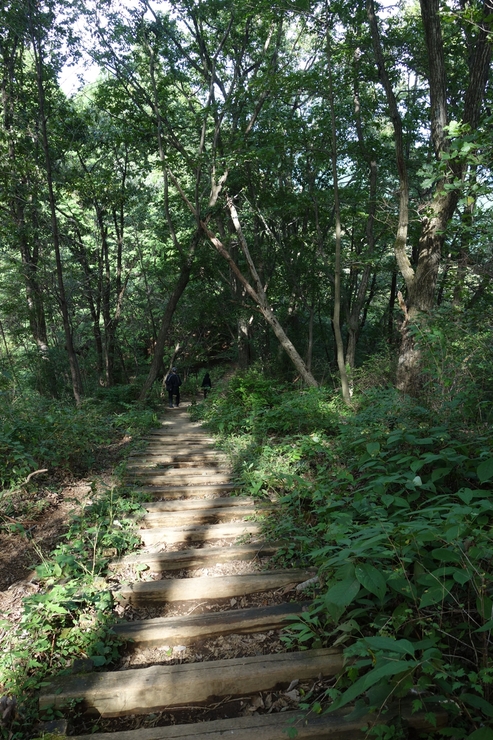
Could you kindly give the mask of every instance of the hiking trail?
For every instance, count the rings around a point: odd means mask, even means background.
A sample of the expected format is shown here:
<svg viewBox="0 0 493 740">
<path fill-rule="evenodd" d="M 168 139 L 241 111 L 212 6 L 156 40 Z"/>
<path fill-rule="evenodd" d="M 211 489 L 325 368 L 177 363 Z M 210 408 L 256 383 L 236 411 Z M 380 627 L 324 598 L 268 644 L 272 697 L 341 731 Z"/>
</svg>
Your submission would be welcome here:
<svg viewBox="0 0 493 740">
<path fill-rule="evenodd" d="M 72 674 L 55 679 L 40 692 L 40 709 L 62 707 L 76 700 L 89 715 L 99 717 L 98 725 L 103 731 L 71 736 L 83 740 L 218 740 L 227 736 L 240 740 L 284 740 L 288 737 L 314 740 L 364 737 L 359 730 L 369 717 L 350 722 L 339 716 L 306 716 L 297 706 L 309 690 L 324 692 L 328 680 L 343 667 L 342 650 L 334 648 L 290 652 L 278 638 L 287 618 L 306 610 L 305 585 L 312 583 L 316 572 L 304 569 L 281 569 L 271 563 L 278 547 L 263 541 L 261 519 L 272 511 L 274 503 L 259 503 L 243 495 L 233 480 L 225 457 L 213 447 L 214 440 L 196 423 L 190 421 L 186 407 L 167 410 L 159 428 L 147 435 L 147 450 L 129 458 L 127 480 L 153 500 L 144 504 L 147 513 L 140 523 L 141 551 L 116 560 L 111 566 L 125 575 L 113 598 L 123 619 L 113 630 L 126 644 L 125 656 L 114 670 Z M 430 727 L 422 714 L 407 718 L 415 729 Z"/>
</svg>

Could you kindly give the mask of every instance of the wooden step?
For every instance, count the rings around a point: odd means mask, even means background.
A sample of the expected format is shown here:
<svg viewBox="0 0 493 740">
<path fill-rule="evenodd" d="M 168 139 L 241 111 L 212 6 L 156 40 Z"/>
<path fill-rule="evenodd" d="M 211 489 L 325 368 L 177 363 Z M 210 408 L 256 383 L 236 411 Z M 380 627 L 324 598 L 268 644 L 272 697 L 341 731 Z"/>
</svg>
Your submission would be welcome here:
<svg viewBox="0 0 493 740">
<path fill-rule="evenodd" d="M 134 472 L 141 470 L 146 472 L 150 470 L 183 469 L 187 470 L 206 467 L 210 470 L 231 470 L 231 467 L 226 460 L 218 460 L 212 457 L 209 459 L 203 456 L 198 456 L 194 459 L 185 458 L 181 459 L 164 458 L 155 456 L 157 457 L 143 457 L 135 460 L 126 466 L 128 471 Z"/>
<path fill-rule="evenodd" d="M 193 578 L 171 579 L 135 582 L 123 587 L 114 594 L 115 599 L 136 605 L 141 605 L 151 603 L 169 603 L 192 600 L 205 599 L 222 599 L 290 587 L 308 580 L 315 576 L 317 572 L 303 569 L 290 569 L 229 576 L 212 576 Z"/>
<path fill-rule="evenodd" d="M 177 449 L 167 449 L 167 446 L 159 443 L 150 443 L 142 450 L 133 452 L 127 459 L 132 460 L 144 457 L 160 457 L 171 460 L 180 459 L 184 460 L 188 459 L 193 460 L 196 458 L 215 459 L 221 459 L 225 460 L 229 459 L 226 453 L 207 444 L 198 447 L 194 445 L 189 449 L 175 450 Z"/>
<path fill-rule="evenodd" d="M 303 680 L 336 675 L 343 667 L 343 655 L 340 649 L 321 649 L 292 653 L 288 653 L 166 666 L 157 665 L 147 668 L 119 671 L 111 673 L 93 673 L 71 676 L 61 676 L 42 689 L 39 699 L 39 706 L 41 710 L 51 707 L 55 709 L 62 707 L 68 702 L 82 699 L 84 708 L 95 710 L 105 717 L 115 717 L 138 713 L 160 711 L 168 707 L 202 703 L 221 697 L 246 694 L 272 689 L 278 686 L 288 686 L 294 678 Z"/>
<path fill-rule="evenodd" d="M 149 512 L 163 512 L 207 509 L 214 505 L 214 508 L 227 507 L 250 507 L 254 505 L 254 499 L 250 497 L 217 497 L 213 499 L 188 499 L 169 501 L 146 502 L 141 505 Z M 264 504 L 262 502 L 258 508 L 261 510 Z"/>
<path fill-rule="evenodd" d="M 139 456 L 154 455 L 159 455 L 171 457 L 186 457 L 195 455 L 199 456 L 204 455 L 207 457 L 221 456 L 221 452 L 210 445 L 209 443 L 191 442 L 174 445 L 166 441 L 160 442 L 147 442 L 145 449 L 138 453 Z"/>
<path fill-rule="evenodd" d="M 400 715 L 409 727 L 416 731 L 432 732 L 446 725 L 449 715 L 441 708 L 430 708 L 436 719 L 436 727 L 431 724 L 429 716 L 426 712 L 412 712 L 410 707 L 400 705 L 396 711 L 391 710 L 384 713 L 372 713 L 356 719 L 348 719 L 340 714 L 321 716 L 294 711 L 241 717 L 188 724 L 182 724 L 117 732 L 110 735 L 103 733 L 74 736 L 71 740 L 223 740 L 230 737 L 234 740 L 287 740 L 289 728 L 296 729 L 296 740 L 365 740 L 368 736 L 367 727 L 378 725 L 388 726 L 394 723 L 396 716 Z"/>
<path fill-rule="evenodd" d="M 205 467 L 167 467 L 159 468 L 153 467 L 132 469 L 126 474 L 130 477 L 145 481 L 155 478 L 161 478 L 166 480 L 173 478 L 185 482 L 191 479 L 198 479 L 211 478 L 215 480 L 217 476 L 223 476 L 227 479 L 223 482 L 228 482 L 231 478 L 231 470 L 225 468 L 209 466 Z"/>
<path fill-rule="evenodd" d="M 241 519 L 245 517 L 252 517 L 259 513 L 255 506 L 244 506 L 214 507 L 214 499 L 209 499 L 210 503 L 209 507 L 204 506 L 199 509 L 193 509 L 178 511 L 151 512 L 139 519 L 139 523 L 144 527 L 161 527 L 169 525 L 176 526 L 180 526 L 211 523 L 222 521 L 229 521 Z"/>
<path fill-rule="evenodd" d="M 161 543 L 171 544 L 182 543 L 203 542 L 212 541 L 225 538 L 236 538 L 249 535 L 258 535 L 262 533 L 262 528 L 260 524 L 252 522 L 233 522 L 229 523 L 208 525 L 194 525 L 178 527 L 169 527 L 145 529 L 138 530 L 138 534 L 141 538 L 145 546 L 155 545 Z"/>
<path fill-rule="evenodd" d="M 165 431 L 153 433 L 149 434 L 142 438 L 144 442 L 157 444 L 158 443 L 166 444 L 176 449 L 184 446 L 189 446 L 197 444 L 214 446 L 216 440 L 212 437 L 198 433 L 176 434 L 170 429 Z"/>
<path fill-rule="evenodd" d="M 120 565 L 147 564 L 151 570 L 160 571 L 172 571 L 184 569 L 202 568 L 208 565 L 239 560 L 253 560 L 261 557 L 265 557 L 275 554 L 279 548 L 279 544 L 253 543 L 255 544 L 231 545 L 227 547 L 207 547 L 167 552 L 149 553 L 138 553 L 126 556 L 112 562 L 109 566 L 116 567 Z"/>
<path fill-rule="evenodd" d="M 185 485 L 209 485 L 226 484 L 232 481 L 229 473 L 219 473 L 211 472 L 200 474 L 186 472 L 185 476 L 181 474 L 176 474 L 175 469 L 169 473 L 156 473 L 134 476 L 128 476 L 128 480 L 135 484 L 168 486 Z"/>
<path fill-rule="evenodd" d="M 308 604 L 292 603 L 284 603 L 279 605 L 264 607 L 240 609 L 171 618 L 160 618 L 122 623 L 113 627 L 111 631 L 123 640 L 132 642 L 134 647 L 145 648 L 167 645 L 188 645 L 197 640 L 203 640 L 231 634 L 254 633 L 280 629 L 285 626 L 287 617 L 301 614 Z"/>
<path fill-rule="evenodd" d="M 241 486 L 234 483 L 228 483 L 226 484 L 219 484 L 180 486 L 135 486 L 136 490 L 154 498 L 170 500 L 185 499 L 203 498 L 219 496 L 222 494 L 235 491 L 240 491 Z"/>
<path fill-rule="evenodd" d="M 132 452 L 127 459 L 132 460 L 140 458 L 153 457 L 159 457 L 165 460 L 193 460 L 196 458 L 215 459 L 215 458 L 227 460 L 228 458 L 226 454 L 220 450 L 210 447 L 210 445 L 205 445 L 200 449 L 196 449 L 195 444 L 191 450 L 168 450 L 165 445 L 157 444 L 148 445 L 144 450 Z"/>
</svg>

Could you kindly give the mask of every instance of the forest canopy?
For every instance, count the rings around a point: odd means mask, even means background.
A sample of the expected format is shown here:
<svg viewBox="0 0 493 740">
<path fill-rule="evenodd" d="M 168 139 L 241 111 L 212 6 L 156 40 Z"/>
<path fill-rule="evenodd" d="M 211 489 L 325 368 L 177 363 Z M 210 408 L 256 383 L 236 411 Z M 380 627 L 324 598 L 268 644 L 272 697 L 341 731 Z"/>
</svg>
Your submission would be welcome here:
<svg viewBox="0 0 493 740">
<path fill-rule="evenodd" d="M 380 360 L 386 382 L 415 395 L 436 382 L 450 396 L 487 382 L 483 365 L 490 351 L 485 315 L 491 302 L 491 2 L 454 3 L 425 0 L 383 7 L 372 0 L 355 4 L 314 2 L 128 2 L 14 1 L 4 4 L 1 11 L 2 102 L 0 188 L 0 257 L 1 385 L 6 395 L 29 389 L 51 399 L 72 394 L 77 406 L 102 388 L 131 383 L 142 401 L 174 360 L 187 370 L 217 362 L 232 362 L 244 368 L 256 362 L 303 386 L 340 385 L 347 402 L 364 362 Z M 66 93 L 59 83 L 86 63 L 98 77 Z"/>
</svg>

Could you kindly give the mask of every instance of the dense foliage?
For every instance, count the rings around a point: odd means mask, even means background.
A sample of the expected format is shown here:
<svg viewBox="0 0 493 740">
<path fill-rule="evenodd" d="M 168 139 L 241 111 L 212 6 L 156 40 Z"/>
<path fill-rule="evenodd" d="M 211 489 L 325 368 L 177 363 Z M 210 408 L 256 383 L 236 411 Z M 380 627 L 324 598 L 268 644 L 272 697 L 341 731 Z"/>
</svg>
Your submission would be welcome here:
<svg viewBox="0 0 493 740">
<path fill-rule="evenodd" d="M 493 477 L 493 441 L 488 424 L 483 424 L 479 403 L 473 421 L 467 402 L 452 410 L 435 401 L 432 407 L 407 399 L 385 385 L 371 388 L 355 397 L 351 412 L 337 398 L 320 389 L 302 392 L 279 386 L 255 371 L 239 376 L 196 411 L 209 425 L 223 435 L 223 443 L 235 458 L 238 472 L 252 494 L 279 502 L 268 529 L 274 540 L 286 542 L 284 558 L 318 567 L 321 584 L 309 613 L 292 624 L 284 640 L 299 647 L 344 645 L 348 667 L 324 696 L 308 697 L 307 706 L 327 712 L 353 704 L 352 716 L 361 716 L 369 711 L 384 712 L 390 704 L 412 697 L 414 711 L 446 709 L 450 720 L 442 734 L 459 737 L 491 738 L 493 712 L 490 643 L 493 626 L 492 573 L 493 557 L 491 481 Z"/>
<path fill-rule="evenodd" d="M 32 389 L 51 399 L 73 395 L 78 406 L 100 386 L 135 383 L 143 401 L 154 381 L 178 360 L 183 372 L 213 362 L 237 360 L 245 367 L 260 357 L 290 380 L 296 376 L 309 386 L 327 383 L 387 346 L 397 359 L 398 383 L 414 391 L 421 386 L 421 365 L 414 341 L 421 322 L 437 310 L 488 312 L 491 306 L 491 138 L 489 70 L 491 16 L 478 0 L 467 5 L 431 0 L 385 9 L 368 0 L 348 9 L 338 3 L 237 3 L 142 0 L 127 8 L 108 0 L 100 3 L 51 0 L 42 3 L 11 1 L 1 11 L 0 65 L 3 114 L 0 126 L 0 391 Z M 85 85 L 82 64 L 89 62 L 98 79 Z M 83 79 L 78 87 L 70 65 L 77 64 Z"/>
<path fill-rule="evenodd" d="M 15 705 L 11 714 L 8 703 L 0 727 L 0 738 L 32 738 L 40 720 L 52 718 L 52 711 L 39 716 L 36 697 L 47 676 L 74 669 L 86 662 L 95 667 L 108 665 L 118 657 L 118 641 L 110 631 L 115 621 L 113 599 L 107 583 L 108 565 L 111 559 L 138 546 L 140 541 L 135 532 L 135 518 L 141 511 L 141 496 L 119 484 L 125 458 L 138 442 L 134 439 L 157 422 L 153 409 L 140 409 L 127 402 L 116 403 L 115 394 L 105 392 L 106 400 L 87 404 L 78 409 L 53 403 L 43 404 L 28 416 L 27 406 L 19 404 L 2 441 L 9 451 L 3 471 L 4 480 L 12 485 L 4 489 L 0 502 L 0 520 L 3 530 L 32 550 L 38 588 L 23 600 L 20 619 L 9 613 L 0 622 L 2 649 L 0 659 L 0 693 Z M 90 495 L 83 501 L 73 498 L 72 513 L 55 548 L 50 552 L 45 545 L 38 545 L 31 535 L 31 525 L 40 515 L 49 516 L 51 493 L 72 482 L 77 475 L 91 475 Z M 29 467 L 47 465 L 46 473 L 29 481 L 22 480 Z M 112 472 L 111 483 L 105 482 L 102 472 Z M 115 470 L 104 471 L 109 463 Z M 126 395 L 120 388 L 120 399 Z"/>
</svg>

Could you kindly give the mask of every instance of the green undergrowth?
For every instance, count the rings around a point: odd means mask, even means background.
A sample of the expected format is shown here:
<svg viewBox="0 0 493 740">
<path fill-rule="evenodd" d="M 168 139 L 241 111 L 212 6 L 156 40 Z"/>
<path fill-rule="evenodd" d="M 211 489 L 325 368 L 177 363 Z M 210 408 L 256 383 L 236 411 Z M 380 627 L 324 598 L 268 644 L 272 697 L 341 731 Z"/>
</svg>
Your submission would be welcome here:
<svg viewBox="0 0 493 740">
<path fill-rule="evenodd" d="M 134 402 L 126 401 L 125 387 L 101 389 L 97 397 L 84 400 L 80 408 L 76 408 L 72 403 L 45 398 L 34 394 L 30 397 L 23 396 L 8 403 L 0 404 L 0 489 L 16 488 L 33 471 L 47 468 L 49 472 L 64 471 L 68 474 L 83 475 L 98 463 L 98 459 L 108 447 L 126 435 L 131 437 L 156 424 L 156 411 L 151 408 L 142 409 Z"/>
<path fill-rule="evenodd" d="M 118 657 L 119 643 L 110 628 L 115 621 L 112 594 L 107 580 L 109 560 L 139 547 L 140 541 L 135 532 L 135 518 L 144 513 L 141 494 L 124 487 L 119 482 L 125 470 L 125 456 L 140 443 L 128 441 L 156 424 L 156 412 L 129 404 L 127 409 L 113 403 L 100 402 L 98 406 L 89 402 L 81 410 L 52 407 L 52 424 L 40 420 L 39 407 L 33 415 L 34 434 L 31 448 L 20 433 L 27 421 L 27 409 L 21 409 L 19 417 L 7 432 L 11 441 L 15 432 L 20 442 L 25 443 L 22 475 L 48 460 L 55 466 L 68 452 L 68 459 L 76 459 L 81 446 L 90 451 L 95 477 L 86 503 L 73 500 L 73 511 L 65 534 L 61 536 L 53 552 L 47 553 L 36 547 L 37 561 L 35 583 L 39 584 L 39 591 L 23 599 L 20 619 L 0 620 L 0 695 L 16 703 L 15 717 L 0 725 L 0 737 L 15 740 L 34 737 L 39 731 L 39 721 L 56 718 L 57 712 L 47 711 L 40 716 L 37 709 L 37 693 L 53 676 L 90 667 L 94 670 L 107 668 Z M 98 454 L 110 444 L 117 447 L 124 441 L 125 452 L 113 455 L 111 465 L 120 460 L 113 471 L 112 484 L 108 485 L 97 474 Z M 9 523 L 22 517 L 3 515 L 14 497 L 6 490 L 0 500 L 0 520 Z M 32 547 L 29 530 L 20 523 L 14 533 Z M 30 484 L 24 490 L 27 508 L 29 498 L 43 500 L 43 488 L 29 493 Z M 46 429 L 49 440 L 43 443 L 45 452 L 40 452 L 38 442 L 43 436 L 42 429 Z M 76 469 L 64 467 L 64 472 L 75 475 Z M 96 428 L 92 429 L 82 426 L 92 421 Z M 29 462 L 27 451 L 35 462 Z M 35 513 L 31 503 L 30 514 Z M 103 454 L 104 464 L 109 462 Z M 34 457 L 43 454 L 48 457 Z"/>
<path fill-rule="evenodd" d="M 17 698 L 17 717 L 9 727 L 0 728 L 0 737 L 16 739 L 31 737 L 38 721 L 55 718 L 59 713 L 48 710 L 38 717 L 37 706 L 37 692 L 55 675 L 71 672 L 81 665 L 95 669 L 108 667 L 118 656 L 119 642 L 110 630 L 114 621 L 112 595 L 106 579 L 110 559 L 139 547 L 140 541 L 135 532 L 135 516 L 143 512 L 138 495 L 119 488 L 108 488 L 100 483 L 93 493 L 92 499 L 78 514 L 73 516 L 67 531 L 53 551 L 47 556 L 39 552 L 41 563 L 35 568 L 40 590 L 24 599 L 20 621 L 14 627 L 7 619 L 0 622 L 2 637 L 2 652 L 0 656 L 0 686 L 2 695 Z"/>
<path fill-rule="evenodd" d="M 449 714 L 448 727 L 437 730 L 442 736 L 493 740 L 493 666 L 490 641 L 493 628 L 493 548 L 492 525 L 493 439 L 489 429 L 462 416 L 459 410 L 429 408 L 386 388 L 368 389 L 347 410 L 324 390 L 294 391 L 252 373 L 236 376 L 231 385 L 195 411 L 211 428 L 222 435 L 222 446 L 230 452 L 248 493 L 278 501 L 276 512 L 269 520 L 269 537 L 286 543 L 282 556 L 287 560 L 317 566 L 322 584 L 310 612 L 293 622 L 283 637 L 289 646 L 301 648 L 339 645 L 346 655 L 346 667 L 325 695 L 305 701 L 315 711 L 334 711 L 352 706 L 351 718 L 371 712 L 384 713 L 388 704 L 410 700 L 414 711 L 426 712 L 433 725 L 436 703 Z"/>
</svg>

